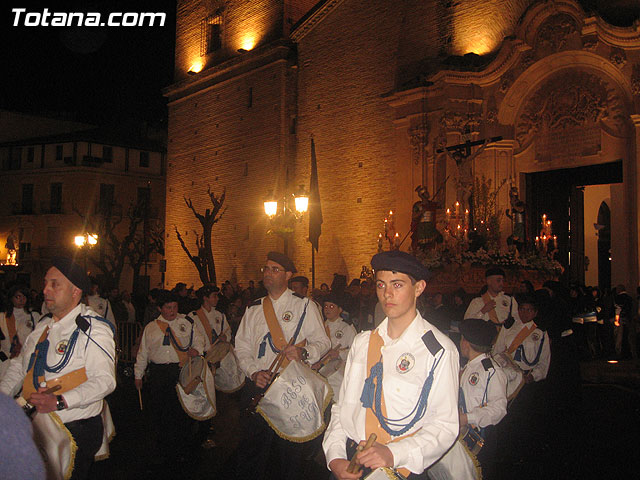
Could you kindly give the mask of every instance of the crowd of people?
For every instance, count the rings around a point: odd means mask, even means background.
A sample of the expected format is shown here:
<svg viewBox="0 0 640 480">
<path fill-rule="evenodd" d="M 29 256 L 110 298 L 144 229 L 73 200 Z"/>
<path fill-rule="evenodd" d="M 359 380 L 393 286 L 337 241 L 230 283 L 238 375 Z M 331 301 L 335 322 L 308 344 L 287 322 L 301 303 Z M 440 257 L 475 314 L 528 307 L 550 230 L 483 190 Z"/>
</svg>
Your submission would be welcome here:
<svg viewBox="0 0 640 480">
<path fill-rule="evenodd" d="M 171 465 L 179 464 L 193 441 L 212 446 L 208 417 L 190 413 L 175 388 L 183 367 L 221 344 L 231 344 L 232 367 L 216 362 L 213 369 L 247 379 L 240 386 L 239 402 L 243 411 L 271 385 L 278 369 L 299 361 L 326 378 L 333 391 L 332 407 L 326 411 L 328 426 L 322 442 L 327 468 L 340 480 L 357 479 L 362 473 L 352 473 L 349 460 L 354 456 L 365 471 L 388 467 L 410 478 L 454 479 L 498 477 L 501 462 L 519 462 L 524 452 L 542 452 L 567 438 L 581 400 L 579 360 L 636 356 L 635 304 L 622 285 L 610 292 L 547 281 L 537 290 L 524 279 L 510 295 L 504 292 L 505 272 L 496 266 L 486 270 L 486 286 L 474 295 L 460 289 L 446 294 L 427 287 L 431 273 L 411 255 L 400 252 L 384 252 L 371 259 L 374 272 L 348 282 L 345 275 L 335 274 L 332 282 L 313 289 L 285 254 L 270 252 L 262 269 L 262 280 L 244 285 L 227 281 L 194 289 L 180 282 L 171 290 L 153 289 L 146 298 L 134 298 L 114 287 L 101 295 L 98 283 L 68 259 L 56 260 L 47 274 L 43 294 L 19 284 L 6 289 L 0 321 L 0 393 L 21 396 L 40 413 L 57 412 L 79 446 L 72 478 L 86 478 L 92 461 L 101 446 L 104 429 L 100 412 L 103 400 L 115 387 L 116 328 L 123 323 L 140 323 L 140 335 L 135 340 L 135 384 L 149 402 L 159 457 Z M 281 478 L 297 478 L 302 472 L 302 461 L 320 450 L 320 438 L 290 439 L 262 415 L 243 416 L 240 433 L 242 449 L 233 473 L 238 478 L 268 478 L 268 471 Z M 52 377 L 73 377 L 51 392 Z M 200 421 L 198 434 L 188 439 L 195 419 Z M 274 450 L 279 461 L 267 467 Z M 320 416 L 326 404 L 315 406 Z"/>
</svg>

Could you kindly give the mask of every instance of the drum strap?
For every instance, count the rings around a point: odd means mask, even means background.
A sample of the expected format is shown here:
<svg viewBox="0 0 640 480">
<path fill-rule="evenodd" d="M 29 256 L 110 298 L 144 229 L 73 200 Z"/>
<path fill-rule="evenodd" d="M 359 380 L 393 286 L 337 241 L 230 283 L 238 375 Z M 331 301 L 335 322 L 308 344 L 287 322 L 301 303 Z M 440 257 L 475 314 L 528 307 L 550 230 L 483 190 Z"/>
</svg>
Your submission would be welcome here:
<svg viewBox="0 0 640 480">
<path fill-rule="evenodd" d="M 379 443 L 386 444 L 414 435 L 419 429 L 407 435 L 403 435 L 417 423 L 424 415 L 426 411 L 427 401 L 433 380 L 434 371 L 444 353 L 444 349 L 434 364 L 424 385 L 419 399 L 412 412 L 400 419 L 387 419 L 382 380 L 383 367 L 382 362 L 381 349 L 385 342 L 375 329 L 370 335 L 367 359 L 367 369 L 370 373 L 366 380 L 361 397 L 361 402 L 366 409 L 365 420 L 365 430 L 367 439 L 371 433 L 376 433 Z M 405 468 L 396 469 L 406 477 L 411 473 Z M 402 427 L 393 431 L 392 426 Z M 412 414 L 412 419 L 406 422 Z M 391 440 L 391 434 L 395 437 Z"/>
<path fill-rule="evenodd" d="M 73 332 L 60 362 L 52 367 L 49 367 L 46 361 L 49 345 L 48 335 L 49 331 L 49 326 L 43 332 L 31 356 L 25 378 L 23 382 L 23 391 L 22 396 L 27 399 L 32 393 L 36 392 L 41 383 L 45 382 L 44 376 L 46 372 L 50 372 L 57 373 L 67 366 L 73 353 L 79 332 L 78 328 Z M 63 393 L 72 389 L 83 383 L 87 380 L 86 371 L 84 367 L 81 368 L 56 378 L 46 381 L 48 387 L 59 385 L 62 387 L 59 393 Z"/>
<path fill-rule="evenodd" d="M 528 361 L 525 355 L 524 348 L 521 344 L 516 351 L 514 357 L 514 361 L 522 361 L 530 367 L 536 366 L 540 358 L 542 349 L 544 344 L 544 336 L 543 334 L 535 359 L 531 362 Z"/>
<path fill-rule="evenodd" d="M 513 354 L 524 341 L 538 326 L 532 321 L 530 326 L 524 326 L 518 333 L 508 348 L 506 353 Z"/>
<path fill-rule="evenodd" d="M 188 359 L 188 351 L 191 346 L 193 335 L 193 327 L 192 325 L 191 336 L 190 341 L 187 347 L 182 347 L 178 340 L 174 336 L 169 324 L 158 319 L 156 319 L 156 323 L 165 336 L 165 338 L 163 341 L 163 345 L 171 344 L 173 347 L 179 359 L 179 366 L 181 367 L 185 364 Z"/>
<path fill-rule="evenodd" d="M 210 324 L 203 308 L 201 308 L 196 311 L 196 313 L 211 343 L 215 342 L 218 336 L 217 332 L 213 328 Z"/>
<path fill-rule="evenodd" d="M 488 312 L 488 314 L 492 323 L 496 324 L 500 324 L 497 314 L 494 307 L 493 309 Z M 488 304 L 492 299 L 488 292 L 485 292 L 481 297 L 485 304 Z"/>
<path fill-rule="evenodd" d="M 273 352 L 278 354 L 287 344 L 285 338 L 277 318 L 270 298 L 267 295 L 263 300 L 263 311 L 269 331 L 263 339 L 259 348 L 258 359 L 265 355 L 267 341 Z M 307 311 L 309 301 L 308 299 L 293 336 L 294 342 L 299 334 Z M 280 365 L 283 370 L 290 362 L 286 357 Z M 307 344 L 306 339 L 302 341 L 294 344 L 299 347 L 303 347 Z"/>
</svg>

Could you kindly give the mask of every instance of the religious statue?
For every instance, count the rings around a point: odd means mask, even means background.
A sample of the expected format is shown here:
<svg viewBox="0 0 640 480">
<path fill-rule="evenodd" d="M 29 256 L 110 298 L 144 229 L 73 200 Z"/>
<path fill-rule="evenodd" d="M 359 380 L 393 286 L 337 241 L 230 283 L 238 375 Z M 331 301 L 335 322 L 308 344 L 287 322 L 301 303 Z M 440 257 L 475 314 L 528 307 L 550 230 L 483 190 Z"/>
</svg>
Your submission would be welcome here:
<svg viewBox="0 0 640 480">
<path fill-rule="evenodd" d="M 438 206 L 437 202 L 431 200 L 427 189 L 422 186 L 417 186 L 416 191 L 421 199 L 414 203 L 412 210 L 412 220 L 411 224 L 412 242 L 412 248 L 414 251 L 418 249 L 426 250 L 435 248 L 436 244 L 442 243 L 443 239 L 442 234 L 436 229 L 436 213 Z"/>
<path fill-rule="evenodd" d="M 481 146 L 471 155 L 470 150 L 466 144 L 462 144 L 451 147 L 445 148 L 444 151 L 456 164 L 458 173 L 456 181 L 457 191 L 457 200 L 463 208 L 471 211 L 470 198 L 473 192 L 474 182 L 475 178 L 473 172 L 473 160 L 482 153 L 493 139 L 488 139 L 483 141 Z M 478 144 L 478 142 L 473 142 L 473 144 Z"/>
<path fill-rule="evenodd" d="M 518 196 L 518 191 L 517 187 L 512 187 L 509 193 L 510 201 L 510 208 L 505 211 L 506 216 L 511 219 L 512 225 L 512 235 L 507 238 L 507 245 L 511 247 L 514 245 L 518 252 L 522 252 L 525 246 L 525 223 L 526 205 Z"/>
</svg>

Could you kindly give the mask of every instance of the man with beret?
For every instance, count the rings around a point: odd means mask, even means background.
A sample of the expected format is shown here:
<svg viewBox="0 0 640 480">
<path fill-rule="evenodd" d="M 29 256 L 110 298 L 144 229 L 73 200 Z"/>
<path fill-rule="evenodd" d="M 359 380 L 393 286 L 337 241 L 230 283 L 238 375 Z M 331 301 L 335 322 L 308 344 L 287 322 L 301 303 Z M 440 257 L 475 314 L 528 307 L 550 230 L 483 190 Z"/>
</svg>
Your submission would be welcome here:
<svg viewBox="0 0 640 480">
<path fill-rule="evenodd" d="M 331 293 L 323 298 L 323 308 L 325 319 L 325 330 L 331 341 L 331 349 L 324 355 L 320 361 L 312 365 L 313 369 L 319 369 L 338 358 L 340 362 L 334 362 L 336 369 L 331 372 L 327 379 L 334 392 L 334 400 L 337 401 L 340 388 L 344 374 L 344 367 L 347 357 L 348 351 L 356 335 L 356 331 L 354 326 L 344 321 L 341 315 L 343 311 L 343 299 L 335 293 Z"/>
<path fill-rule="evenodd" d="M 103 439 L 103 424 L 101 416 L 104 397 L 115 389 L 115 347 L 112 327 L 107 321 L 85 305 L 80 303 L 83 293 L 89 291 L 90 283 L 82 268 L 67 258 L 56 258 L 45 276 L 44 301 L 50 314 L 43 318 L 26 340 L 21 353 L 12 363 L 0 385 L 0 392 L 10 395 L 16 395 L 22 387 L 22 396 L 41 413 L 56 412 L 71 434 L 78 448 L 76 452 L 72 479 L 88 478 L 89 470 Z M 46 390 L 60 384 L 60 389 L 53 393 L 42 393 Z"/>
<path fill-rule="evenodd" d="M 443 479 L 460 480 L 481 478 L 488 480 L 496 477 L 494 458 L 497 448 L 497 441 L 495 427 L 507 414 L 507 397 L 506 393 L 507 377 L 501 367 L 491 360 L 490 354 L 496 331 L 492 324 L 481 319 L 464 319 L 459 326 L 461 337 L 460 347 L 461 355 L 468 360 L 460 375 L 460 385 L 459 408 L 460 427 L 463 432 L 473 428 L 471 434 L 461 438 L 460 442 L 466 443 L 469 439 L 481 437 L 484 443 L 476 458 L 471 452 L 472 445 L 466 444 L 467 449 L 457 442 L 452 448 L 429 472 L 433 479 Z M 482 468 L 482 476 L 479 476 L 474 466 L 477 460 Z"/>
<path fill-rule="evenodd" d="M 178 312 L 179 295 L 165 290 L 160 292 L 157 297 L 157 302 L 161 315 L 147 325 L 143 332 L 134 368 L 135 384 L 138 390 L 142 389 L 142 380 L 148 368 L 148 389 L 149 409 L 157 440 L 159 457 L 165 459 L 166 466 L 171 467 L 188 453 L 188 431 L 191 421 L 181 406 L 176 389 L 181 368 L 194 357 L 203 353 L 206 341 L 200 330 L 194 324 L 194 320 Z"/>
<path fill-rule="evenodd" d="M 330 424 L 325 434 L 323 444 L 327 465 L 338 480 L 356 480 L 361 473 L 353 474 L 346 470 L 358 444 L 363 444 L 373 433 L 378 437 L 372 447 L 357 454 L 357 461 L 366 468 L 393 467 L 410 479 L 426 478 L 426 469 L 440 458 L 453 444 L 458 434 L 458 378 L 459 362 L 457 349 L 447 336 L 426 321 L 416 309 L 416 301 L 426 287 L 429 271 L 414 257 L 404 252 L 390 251 L 376 254 L 370 261 L 375 273 L 376 292 L 386 316 L 378 328 L 357 335 L 350 350 L 338 402 L 333 406 Z"/>
<path fill-rule="evenodd" d="M 264 286 L 269 294 L 249 305 L 241 321 L 236 337 L 235 349 L 241 368 L 249 380 L 241 392 L 241 404 L 247 407 L 253 395 L 268 385 L 272 378 L 268 369 L 280 351 L 284 351 L 285 361 L 306 361 L 314 364 L 329 350 L 331 343 L 325 332 L 321 315 L 314 302 L 295 293 L 286 287 L 296 269 L 292 261 L 284 254 L 272 251 L 268 253 L 266 262 L 262 269 Z M 259 414 L 246 417 L 236 472 L 239 479 L 258 479 L 266 476 L 267 463 L 272 444 L 277 447 L 279 463 L 274 466 L 276 475 L 281 478 L 301 478 L 304 443 L 295 443 L 279 438 Z M 288 345 L 292 339 L 294 344 Z"/>
<path fill-rule="evenodd" d="M 479 318 L 493 323 L 498 330 L 501 325 L 505 324 L 506 328 L 510 328 L 514 320 L 518 319 L 518 304 L 514 298 L 505 294 L 503 290 L 504 286 L 505 271 L 498 267 L 490 267 L 485 273 L 487 289 L 485 293 L 471 301 L 463 318 Z"/>
</svg>

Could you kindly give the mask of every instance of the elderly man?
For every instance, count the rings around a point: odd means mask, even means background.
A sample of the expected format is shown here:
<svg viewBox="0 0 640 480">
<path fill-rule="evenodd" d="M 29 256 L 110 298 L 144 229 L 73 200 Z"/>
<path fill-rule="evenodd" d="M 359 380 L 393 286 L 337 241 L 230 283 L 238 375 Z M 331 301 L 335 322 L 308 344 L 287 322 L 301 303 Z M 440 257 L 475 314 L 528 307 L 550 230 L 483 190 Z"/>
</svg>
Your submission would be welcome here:
<svg viewBox="0 0 640 480">
<path fill-rule="evenodd" d="M 268 368 L 281 350 L 288 361 L 300 361 L 317 362 L 331 345 L 324 328 L 321 315 L 314 302 L 295 293 L 286 287 L 295 270 L 294 263 L 285 255 L 278 252 L 268 252 L 266 264 L 262 268 L 264 285 L 269 295 L 257 300 L 247 308 L 236 335 L 235 349 L 241 368 L 250 380 L 243 390 L 241 396 L 241 404 L 248 405 L 252 396 L 269 384 L 273 378 Z M 272 445 L 277 448 L 279 463 L 273 467 L 278 478 L 301 478 L 304 443 L 294 443 L 280 438 L 258 414 L 245 419 L 243 438 L 240 443 L 240 453 L 236 472 L 239 479 L 257 479 L 267 477 L 267 463 Z"/>
<path fill-rule="evenodd" d="M 72 479 L 87 479 L 94 456 L 101 446 L 103 434 L 103 425 L 101 415 L 104 397 L 113 391 L 116 385 L 114 360 L 115 348 L 112 328 L 106 320 L 80 302 L 84 291 L 88 291 L 90 287 L 89 280 L 81 267 L 66 258 L 56 258 L 45 276 L 44 301 L 49 312 L 27 338 L 20 354 L 12 363 L 0 385 L 0 392 L 14 396 L 22 387 L 22 396 L 35 407 L 39 413 L 56 412 L 73 437 L 78 448 L 76 452 Z M 56 393 L 43 393 L 47 389 L 57 385 L 62 386 Z"/>
<path fill-rule="evenodd" d="M 506 328 L 510 328 L 515 320 L 519 320 L 518 313 L 518 304 L 514 298 L 503 293 L 504 287 L 505 271 L 498 267 L 490 267 L 485 273 L 487 291 L 480 296 L 473 299 L 470 303 L 464 316 L 465 319 L 472 318 L 479 318 L 493 323 L 497 329 L 504 324 Z"/>
<path fill-rule="evenodd" d="M 429 272 L 416 258 L 404 252 L 390 251 L 376 254 L 370 261 L 375 273 L 376 292 L 386 317 L 376 330 L 362 332 L 355 338 L 347 359 L 344 377 L 338 401 L 332 408 L 330 424 L 325 434 L 323 444 L 328 468 L 337 480 L 357 480 L 362 473 L 348 473 L 349 458 L 353 456 L 358 444 L 363 445 L 373 433 L 378 437 L 373 446 L 357 454 L 356 460 L 368 470 L 391 466 L 410 479 L 426 478 L 425 470 L 440 458 L 451 446 L 458 436 L 458 376 L 459 362 L 457 349 L 447 337 L 424 319 L 416 309 L 416 301 L 425 289 Z"/>
</svg>

